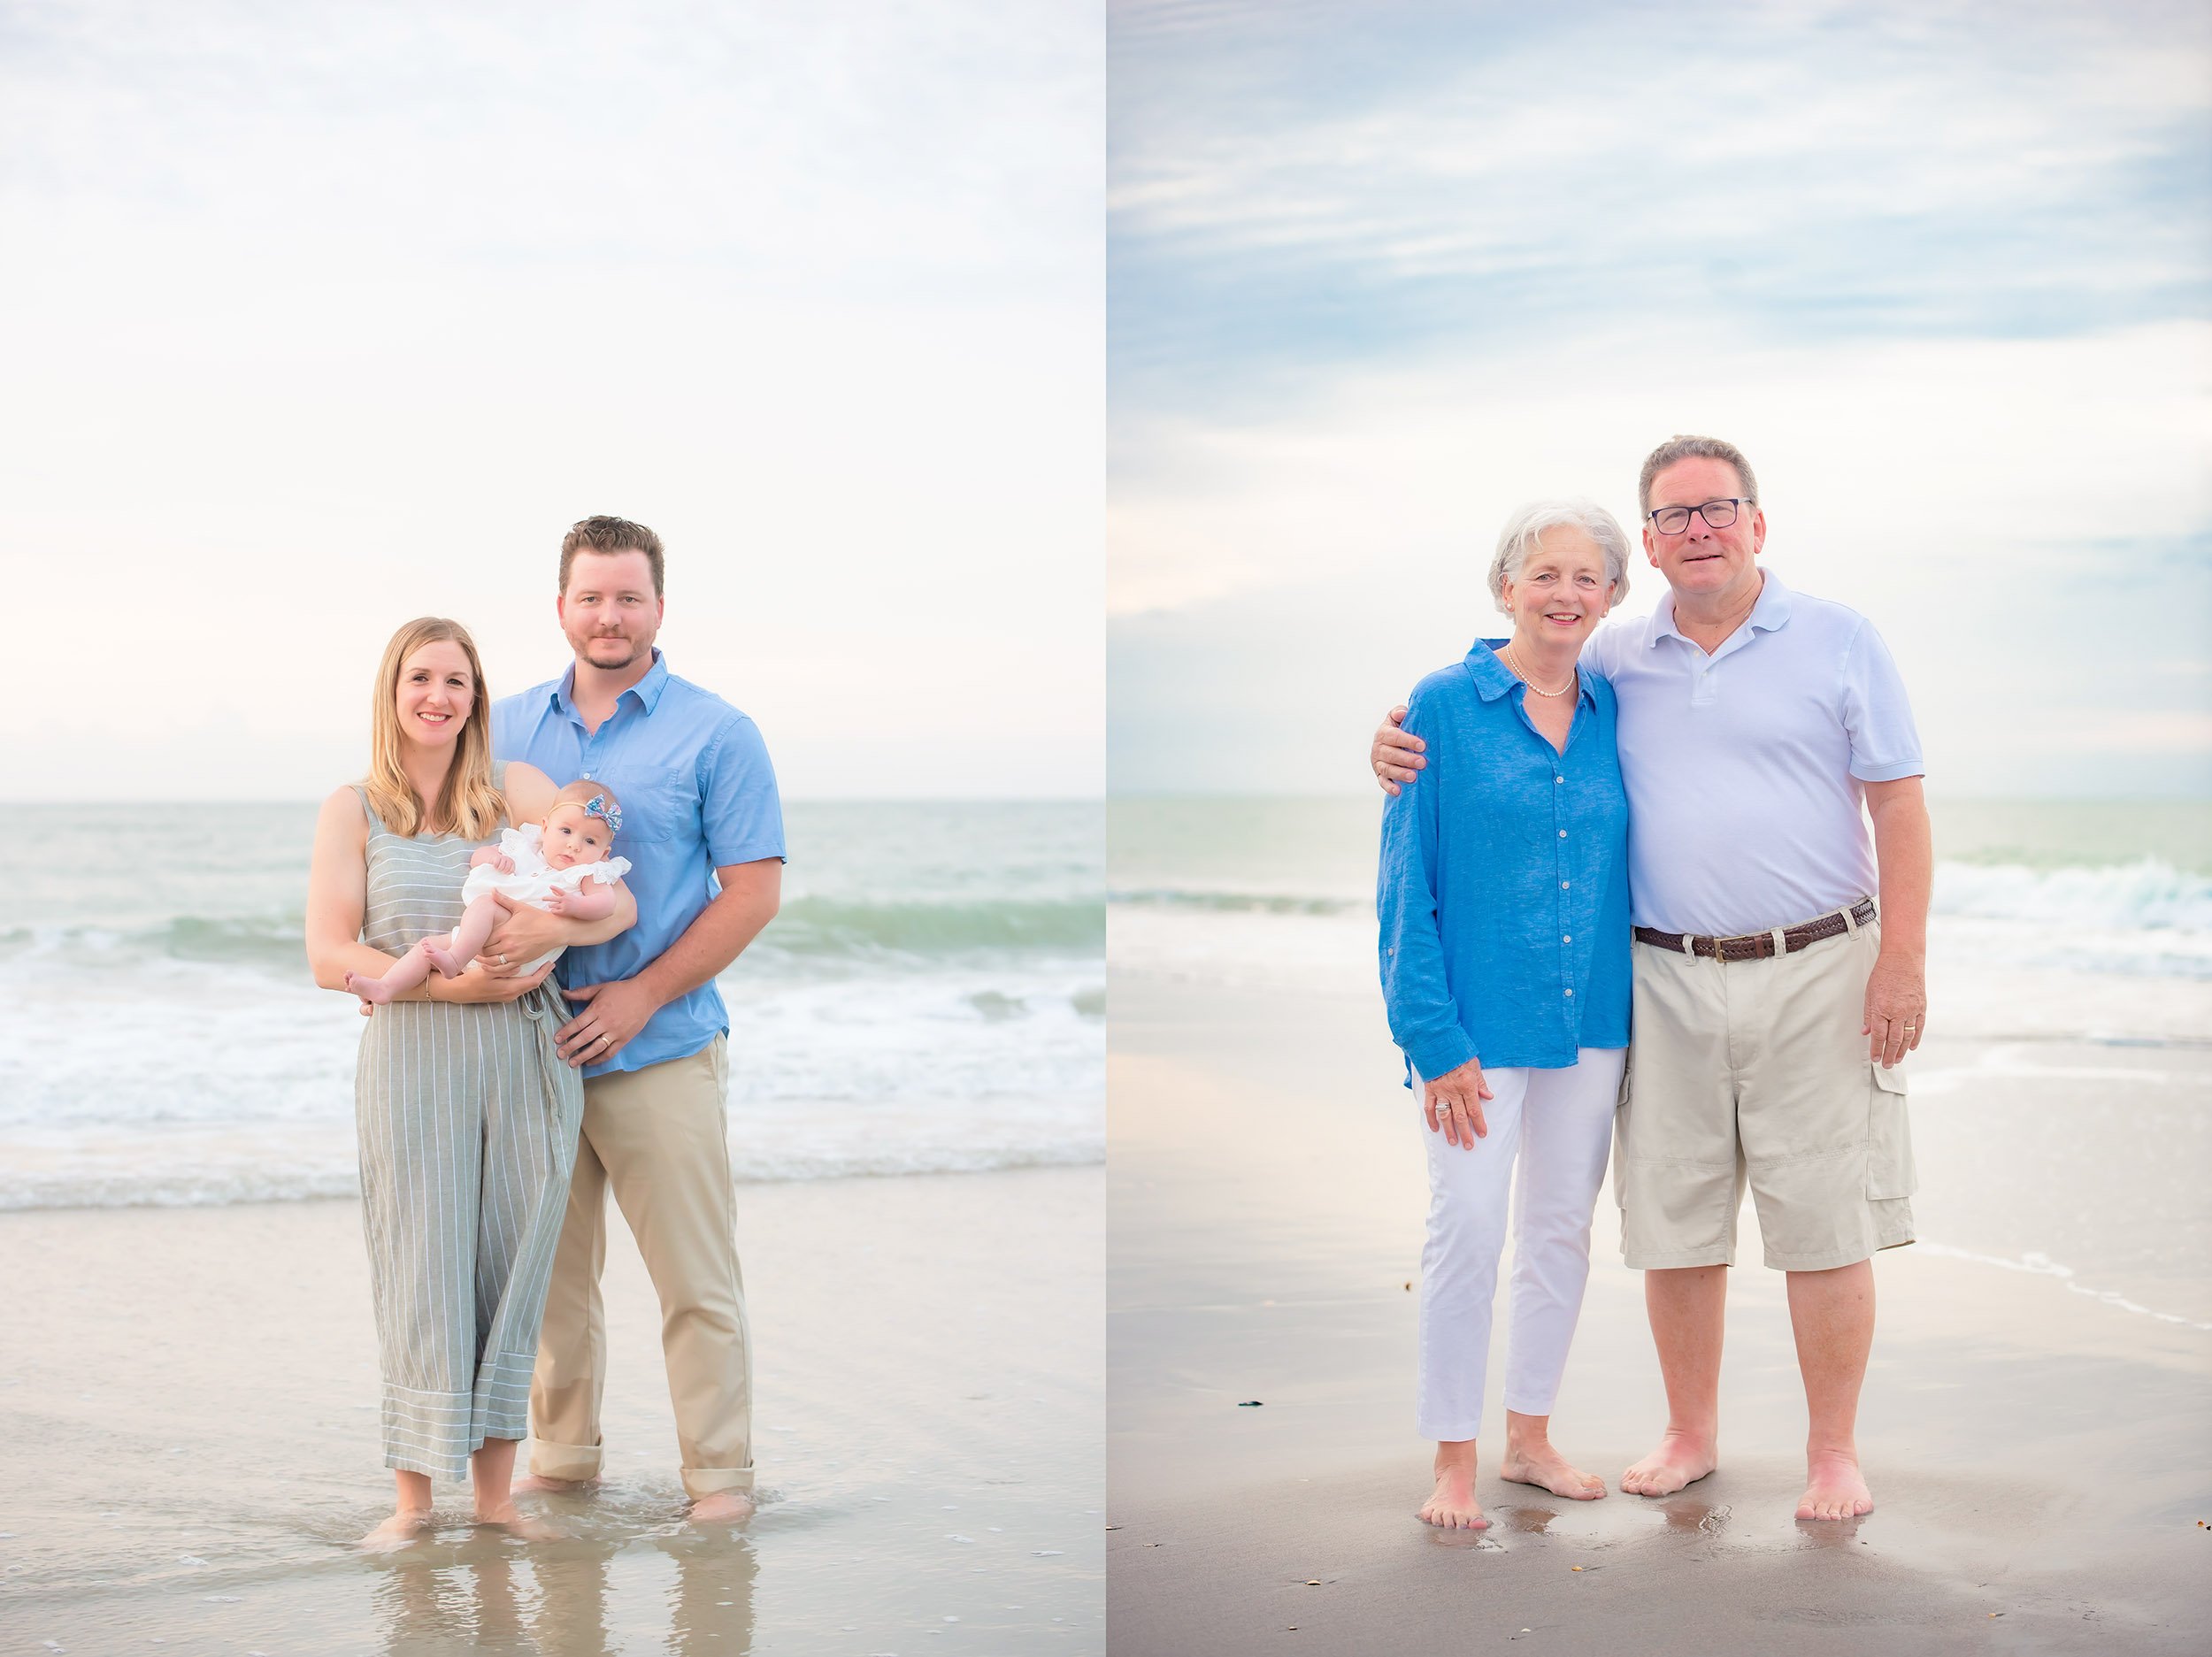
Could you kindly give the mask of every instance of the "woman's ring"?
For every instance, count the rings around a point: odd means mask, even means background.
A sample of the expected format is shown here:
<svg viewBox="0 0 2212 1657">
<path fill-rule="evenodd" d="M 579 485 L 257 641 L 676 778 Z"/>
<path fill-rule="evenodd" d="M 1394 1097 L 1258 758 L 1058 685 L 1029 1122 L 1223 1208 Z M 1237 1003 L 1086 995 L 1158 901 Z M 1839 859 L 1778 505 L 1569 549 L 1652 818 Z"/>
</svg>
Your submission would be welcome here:
<svg viewBox="0 0 2212 1657">
<path fill-rule="evenodd" d="M 502 952 L 497 955 L 498 963 L 503 967 L 509 964 L 508 958 L 504 953 Z"/>
</svg>

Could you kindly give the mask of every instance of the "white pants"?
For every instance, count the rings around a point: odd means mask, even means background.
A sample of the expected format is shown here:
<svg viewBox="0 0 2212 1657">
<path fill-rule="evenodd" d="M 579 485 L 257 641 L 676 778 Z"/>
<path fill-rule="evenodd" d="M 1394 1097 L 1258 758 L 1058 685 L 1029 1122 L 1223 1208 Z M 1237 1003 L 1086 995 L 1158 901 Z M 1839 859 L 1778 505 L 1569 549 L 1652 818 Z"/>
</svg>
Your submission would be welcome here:
<svg viewBox="0 0 2212 1657">
<path fill-rule="evenodd" d="M 1545 1416 L 1551 1412 L 1580 1308 L 1587 1276 L 1592 1210 L 1605 1172 L 1625 1049 L 1585 1049 L 1567 1070 L 1502 1069 L 1484 1072 L 1494 1096 L 1484 1105 L 1488 1132 L 1470 1149 L 1450 1144 L 1441 1132 L 1425 1131 L 1432 1193 L 1421 1285 L 1417 1421 L 1420 1436 L 1440 1442 L 1477 1438 L 1483 1413 L 1493 1302 L 1511 1187 L 1515 1249 L 1505 1403 L 1509 1411 Z"/>
</svg>

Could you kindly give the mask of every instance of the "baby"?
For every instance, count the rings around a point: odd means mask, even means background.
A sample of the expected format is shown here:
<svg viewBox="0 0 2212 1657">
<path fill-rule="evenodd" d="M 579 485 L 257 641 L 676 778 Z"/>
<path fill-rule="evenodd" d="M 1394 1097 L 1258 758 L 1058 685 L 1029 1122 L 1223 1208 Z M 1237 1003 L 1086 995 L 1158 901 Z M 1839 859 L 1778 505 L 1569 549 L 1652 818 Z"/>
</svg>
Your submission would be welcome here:
<svg viewBox="0 0 2212 1657">
<path fill-rule="evenodd" d="M 484 847 L 474 853 L 461 895 L 467 906 L 461 923 L 449 933 L 419 940 L 380 978 L 348 972 L 344 983 L 365 1003 L 385 1004 L 425 982 L 433 968 L 448 978 L 458 976 L 482 948 L 511 901 L 583 921 L 604 918 L 616 904 L 613 886 L 631 867 L 626 859 L 607 856 L 622 822 L 619 803 L 605 785 L 586 779 L 562 787 L 542 825 L 529 824 L 503 831 L 498 847 Z M 526 975 L 558 957 L 557 948 L 518 970 Z"/>
</svg>

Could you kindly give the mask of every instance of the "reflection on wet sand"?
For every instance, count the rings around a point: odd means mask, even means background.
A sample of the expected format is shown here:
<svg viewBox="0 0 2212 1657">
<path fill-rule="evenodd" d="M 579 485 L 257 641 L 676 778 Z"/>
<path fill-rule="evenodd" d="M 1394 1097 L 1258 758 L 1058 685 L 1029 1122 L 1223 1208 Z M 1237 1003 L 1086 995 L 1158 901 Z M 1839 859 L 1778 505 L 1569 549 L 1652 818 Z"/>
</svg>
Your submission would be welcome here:
<svg viewBox="0 0 2212 1657">
<path fill-rule="evenodd" d="M 457 1547 L 422 1548 L 377 1561 L 376 1606 L 388 1657 L 421 1657 L 426 1653 L 541 1653 L 543 1657 L 603 1657 L 634 1644 L 641 1619 L 634 1584 L 629 1588 L 618 1619 L 610 1614 L 610 1568 L 625 1544 L 575 1538 L 525 1550 L 507 1540 L 474 1537 Z M 757 1558 L 747 1538 L 692 1531 L 679 1534 L 654 1534 L 637 1540 L 672 1560 L 676 1574 L 667 1600 L 665 1650 L 675 1653 L 710 1652 L 740 1657 L 751 1649 Z"/>
<path fill-rule="evenodd" d="M 1666 1500 L 1663 1508 L 1667 1527 L 1670 1530 L 1701 1534 L 1710 1537 L 1717 1537 L 1730 1517 L 1730 1507 L 1697 1498 L 1678 1498 Z"/>
</svg>

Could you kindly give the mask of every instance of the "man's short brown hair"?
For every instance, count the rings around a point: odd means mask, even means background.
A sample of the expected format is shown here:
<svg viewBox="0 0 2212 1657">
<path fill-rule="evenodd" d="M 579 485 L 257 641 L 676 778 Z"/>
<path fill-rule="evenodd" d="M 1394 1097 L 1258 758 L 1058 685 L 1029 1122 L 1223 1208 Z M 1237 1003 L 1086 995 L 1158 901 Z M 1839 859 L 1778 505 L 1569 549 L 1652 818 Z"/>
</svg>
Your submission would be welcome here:
<svg viewBox="0 0 2212 1657">
<path fill-rule="evenodd" d="M 1658 473 L 1681 460 L 1694 457 L 1714 459 L 1729 464 L 1737 475 L 1745 497 L 1756 506 L 1759 493 L 1750 465 L 1740 450 L 1731 443 L 1709 436 L 1676 435 L 1659 446 L 1645 461 L 1640 477 L 1640 511 L 1647 515 L 1651 509 L 1649 491 Z"/>
<path fill-rule="evenodd" d="M 642 552 L 649 559 L 656 598 L 664 596 L 664 548 L 659 537 L 647 526 L 619 518 L 602 515 L 588 518 L 573 525 L 562 541 L 559 571 L 559 592 L 565 594 L 574 554 L 580 549 L 610 556 L 632 551 Z"/>
</svg>

